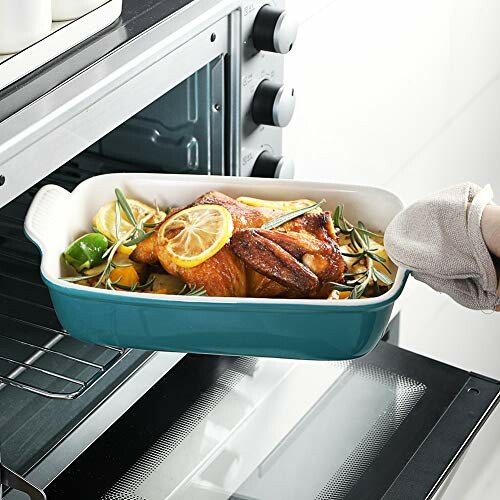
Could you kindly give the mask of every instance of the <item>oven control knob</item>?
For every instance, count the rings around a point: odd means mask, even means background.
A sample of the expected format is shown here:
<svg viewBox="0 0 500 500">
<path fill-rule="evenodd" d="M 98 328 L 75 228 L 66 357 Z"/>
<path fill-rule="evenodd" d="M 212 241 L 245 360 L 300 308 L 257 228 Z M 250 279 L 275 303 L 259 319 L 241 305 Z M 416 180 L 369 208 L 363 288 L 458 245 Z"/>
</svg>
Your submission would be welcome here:
<svg viewBox="0 0 500 500">
<path fill-rule="evenodd" d="M 280 127 L 286 127 L 290 122 L 295 109 L 295 99 L 294 90 L 282 84 L 275 83 L 269 80 L 263 80 L 256 89 L 252 103 L 252 117 L 255 123 Z"/>
<path fill-rule="evenodd" d="M 274 155 L 267 151 L 263 151 L 258 157 L 254 165 L 251 175 L 253 177 L 288 179 L 293 179 L 295 168 L 293 161 L 280 156 Z"/>
<path fill-rule="evenodd" d="M 297 23 L 293 17 L 285 11 L 272 7 L 269 5 L 264 5 L 259 11 L 255 19 L 252 35 L 254 46 L 260 50 L 284 54 L 288 53 L 291 49 L 296 39 L 298 27 Z"/>
</svg>

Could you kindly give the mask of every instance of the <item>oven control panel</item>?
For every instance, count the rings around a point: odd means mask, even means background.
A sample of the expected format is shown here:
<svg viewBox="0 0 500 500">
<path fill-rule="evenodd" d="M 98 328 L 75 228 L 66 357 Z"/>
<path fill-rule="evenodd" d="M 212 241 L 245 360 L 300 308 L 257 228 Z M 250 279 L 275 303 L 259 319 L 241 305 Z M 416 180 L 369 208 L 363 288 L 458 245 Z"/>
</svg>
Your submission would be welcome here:
<svg viewBox="0 0 500 500">
<path fill-rule="evenodd" d="M 241 176 L 292 178 L 294 169 L 293 162 L 289 159 L 282 157 L 282 128 L 287 126 L 292 120 L 295 107 L 295 91 L 284 79 L 283 69 L 285 56 L 293 47 L 297 34 L 297 24 L 284 8 L 283 1 L 272 2 L 249 1 L 242 7 L 242 85 L 241 89 L 242 139 Z"/>
<path fill-rule="evenodd" d="M 295 20 L 285 10 L 268 5 L 264 5 L 258 12 L 255 18 L 252 30 L 252 38 L 254 46 L 259 50 L 285 54 L 291 50 L 296 39 L 298 26 Z"/>
<path fill-rule="evenodd" d="M 252 119 L 257 124 L 267 125 L 279 127 L 286 127 L 291 121 L 295 107 L 295 100 L 294 89 L 290 88 L 283 84 L 277 83 L 265 78 L 258 86 L 254 94 L 252 101 Z"/>
</svg>

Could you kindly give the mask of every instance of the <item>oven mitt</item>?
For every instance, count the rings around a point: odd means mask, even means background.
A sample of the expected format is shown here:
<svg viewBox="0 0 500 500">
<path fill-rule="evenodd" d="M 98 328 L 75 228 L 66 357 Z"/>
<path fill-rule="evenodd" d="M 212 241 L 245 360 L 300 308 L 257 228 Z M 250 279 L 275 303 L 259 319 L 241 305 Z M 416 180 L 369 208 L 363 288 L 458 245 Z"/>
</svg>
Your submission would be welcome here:
<svg viewBox="0 0 500 500">
<path fill-rule="evenodd" d="M 414 277 L 430 286 L 437 291 L 446 293 L 457 302 L 470 309 L 493 310 L 500 301 L 497 297 L 497 274 L 492 258 L 483 239 L 480 224 L 484 207 L 491 202 L 493 195 L 490 185 L 482 188 L 472 183 L 462 183 L 443 190 L 424 198 L 405 209 L 395 217 L 388 227 L 385 234 L 385 246 L 389 256 L 398 266 L 411 270 Z"/>
</svg>

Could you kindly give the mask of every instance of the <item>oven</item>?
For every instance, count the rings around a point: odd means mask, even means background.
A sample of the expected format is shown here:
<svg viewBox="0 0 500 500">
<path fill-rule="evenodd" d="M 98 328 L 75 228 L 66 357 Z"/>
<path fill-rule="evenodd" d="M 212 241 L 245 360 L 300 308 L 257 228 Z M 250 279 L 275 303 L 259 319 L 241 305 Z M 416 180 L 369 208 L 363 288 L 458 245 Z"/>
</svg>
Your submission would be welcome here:
<svg viewBox="0 0 500 500">
<path fill-rule="evenodd" d="M 214 0 L 124 0 L 122 16 L 116 23 L 6 88 L 0 91 L 0 474 L 5 499 L 72 499 L 253 499 L 427 498 L 440 496 L 467 447 L 498 402 L 499 383 L 397 348 L 398 316 L 393 319 L 383 342 L 369 355 L 353 362 L 314 362 L 150 352 L 81 343 L 59 325 L 47 291 L 40 278 L 38 253 L 22 232 L 24 218 L 32 198 L 41 186 L 51 183 L 70 189 L 89 177 L 114 172 L 151 172 L 293 178 L 293 161 L 282 153 L 282 129 L 292 118 L 296 95 L 285 83 L 283 63 L 294 42 L 296 30 L 280 1 Z"/>
</svg>

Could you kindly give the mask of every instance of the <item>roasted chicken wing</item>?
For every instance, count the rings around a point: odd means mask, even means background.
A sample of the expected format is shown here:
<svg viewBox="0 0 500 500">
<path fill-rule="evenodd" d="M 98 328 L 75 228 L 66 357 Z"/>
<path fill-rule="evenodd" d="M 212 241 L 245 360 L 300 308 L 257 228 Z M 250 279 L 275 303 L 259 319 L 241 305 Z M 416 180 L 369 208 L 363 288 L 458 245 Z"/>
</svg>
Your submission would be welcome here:
<svg viewBox="0 0 500 500">
<path fill-rule="evenodd" d="M 338 245 L 330 212 L 307 213 L 271 231 L 260 228 L 264 223 L 280 215 L 281 211 L 268 208 L 247 206 L 220 192 L 210 192 L 201 196 L 190 205 L 213 204 L 222 206 L 228 210 L 233 220 L 234 230 L 231 240 L 216 254 L 196 267 L 184 268 L 173 263 L 164 246 L 155 235 L 138 244 L 131 259 L 150 264 L 159 262 L 168 273 L 178 276 L 190 286 L 203 286 L 209 296 L 288 297 L 326 297 L 328 292 L 323 285 L 329 281 L 342 281 L 345 266 Z"/>
</svg>

